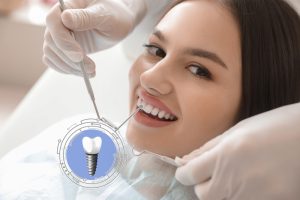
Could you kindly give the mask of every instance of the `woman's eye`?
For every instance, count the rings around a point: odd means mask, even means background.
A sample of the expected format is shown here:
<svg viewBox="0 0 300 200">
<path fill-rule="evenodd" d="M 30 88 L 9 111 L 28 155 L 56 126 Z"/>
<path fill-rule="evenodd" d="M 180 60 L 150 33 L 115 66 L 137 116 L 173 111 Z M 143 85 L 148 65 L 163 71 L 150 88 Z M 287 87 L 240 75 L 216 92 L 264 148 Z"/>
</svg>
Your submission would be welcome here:
<svg viewBox="0 0 300 200">
<path fill-rule="evenodd" d="M 197 76 L 202 77 L 209 79 L 211 79 L 211 74 L 208 69 L 202 66 L 194 65 L 192 65 L 188 67 L 188 70 L 193 73 L 193 74 Z"/>
<path fill-rule="evenodd" d="M 160 48 L 154 45 L 149 44 L 145 44 L 144 46 L 146 49 L 148 54 L 149 53 L 150 55 L 157 56 L 163 58 L 167 55 L 166 54 L 163 49 Z"/>
</svg>

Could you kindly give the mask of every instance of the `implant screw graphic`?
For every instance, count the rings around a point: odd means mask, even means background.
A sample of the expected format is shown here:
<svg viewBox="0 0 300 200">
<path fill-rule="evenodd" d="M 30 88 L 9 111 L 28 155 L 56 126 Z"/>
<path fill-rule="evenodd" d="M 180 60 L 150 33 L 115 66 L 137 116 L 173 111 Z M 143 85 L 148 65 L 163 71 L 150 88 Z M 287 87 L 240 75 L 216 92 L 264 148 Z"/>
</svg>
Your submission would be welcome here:
<svg viewBox="0 0 300 200">
<path fill-rule="evenodd" d="M 101 137 L 89 138 L 91 137 L 83 137 L 82 142 L 83 148 L 86 154 L 87 167 L 88 169 L 89 175 L 94 176 L 96 171 L 97 166 L 98 154 L 99 154 L 102 143 L 102 141 Z"/>
</svg>

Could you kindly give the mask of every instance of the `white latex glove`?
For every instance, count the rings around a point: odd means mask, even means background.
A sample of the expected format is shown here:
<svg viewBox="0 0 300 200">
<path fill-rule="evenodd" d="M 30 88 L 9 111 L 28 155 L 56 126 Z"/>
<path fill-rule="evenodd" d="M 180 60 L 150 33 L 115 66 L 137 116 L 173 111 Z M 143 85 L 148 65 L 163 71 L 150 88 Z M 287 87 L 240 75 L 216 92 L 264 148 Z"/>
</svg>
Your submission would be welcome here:
<svg viewBox="0 0 300 200">
<path fill-rule="evenodd" d="M 108 48 L 112 46 L 127 36 L 145 15 L 147 6 L 143 0 L 65 0 L 66 9 L 62 14 L 58 3 L 53 7 L 47 16 L 46 21 L 47 28 L 44 37 L 44 53 L 43 62 L 48 66 L 60 72 L 81 75 L 81 71 L 78 62 L 83 60 L 85 64 L 85 69 L 90 77 L 95 75 L 95 65 L 93 61 L 86 56 L 86 54 L 96 52 Z M 76 42 L 70 34 L 69 29 L 75 32 Z"/>
<path fill-rule="evenodd" d="M 220 136 L 212 140 L 202 147 L 181 159 L 176 159 L 182 166 L 177 169 L 176 173 L 176 177 L 183 185 L 195 185 L 195 191 L 200 200 L 246 200 L 250 199 L 257 200 L 296 200 L 300 199 L 300 103 L 279 108 L 253 117 L 252 117 L 241 122 Z"/>
</svg>

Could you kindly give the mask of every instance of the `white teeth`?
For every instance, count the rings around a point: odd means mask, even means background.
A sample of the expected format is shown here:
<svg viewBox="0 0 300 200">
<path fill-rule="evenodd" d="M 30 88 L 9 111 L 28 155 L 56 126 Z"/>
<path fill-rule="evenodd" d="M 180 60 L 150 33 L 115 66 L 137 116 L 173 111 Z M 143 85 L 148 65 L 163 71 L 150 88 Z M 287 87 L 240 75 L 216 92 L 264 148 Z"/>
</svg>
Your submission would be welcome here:
<svg viewBox="0 0 300 200">
<path fill-rule="evenodd" d="M 159 109 L 158 108 L 154 108 L 151 112 L 152 115 L 155 116 L 159 113 Z"/>
<path fill-rule="evenodd" d="M 149 104 L 147 105 L 146 105 L 145 109 L 143 109 L 145 112 L 149 114 L 149 112 L 150 114 L 153 108 L 153 106 Z"/>
<path fill-rule="evenodd" d="M 158 113 L 158 117 L 161 119 L 164 117 L 165 113 L 166 112 L 162 110 L 163 111 L 161 111 Z"/>
<path fill-rule="evenodd" d="M 168 112 L 164 117 L 165 119 L 169 119 L 170 118 L 170 114 Z"/>
<path fill-rule="evenodd" d="M 146 104 L 145 102 L 141 102 L 142 108 L 143 110 L 145 108 Z"/>
<path fill-rule="evenodd" d="M 142 106 L 142 108 L 141 108 L 145 113 L 150 114 L 154 116 L 156 116 L 161 119 L 163 119 L 163 118 L 167 120 L 174 120 L 175 118 L 176 117 L 169 113 L 165 112 L 167 111 L 160 110 L 159 108 L 152 106 L 154 105 L 148 104 L 145 102 L 140 98 L 139 98 L 137 102 L 137 106 L 140 107 Z"/>
</svg>

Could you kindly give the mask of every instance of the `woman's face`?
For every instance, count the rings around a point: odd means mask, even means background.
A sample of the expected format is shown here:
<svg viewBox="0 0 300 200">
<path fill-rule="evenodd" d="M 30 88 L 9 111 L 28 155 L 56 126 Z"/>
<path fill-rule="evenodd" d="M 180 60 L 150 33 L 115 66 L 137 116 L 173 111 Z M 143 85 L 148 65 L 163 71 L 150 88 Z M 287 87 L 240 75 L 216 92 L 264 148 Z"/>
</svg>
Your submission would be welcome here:
<svg viewBox="0 0 300 200">
<path fill-rule="evenodd" d="M 127 140 L 138 150 L 146 150 L 171 157 L 182 156 L 199 147 L 212 138 L 223 132 L 235 123 L 241 98 L 241 55 L 239 30 L 234 18 L 228 10 L 217 2 L 208 0 L 189 0 L 177 5 L 168 12 L 156 27 L 154 31 L 150 36 L 144 52 L 133 65 L 129 73 L 130 87 L 130 108 L 132 113 L 140 103 L 144 105 L 143 111 L 139 111 L 129 123 L 127 133 Z"/>
</svg>

